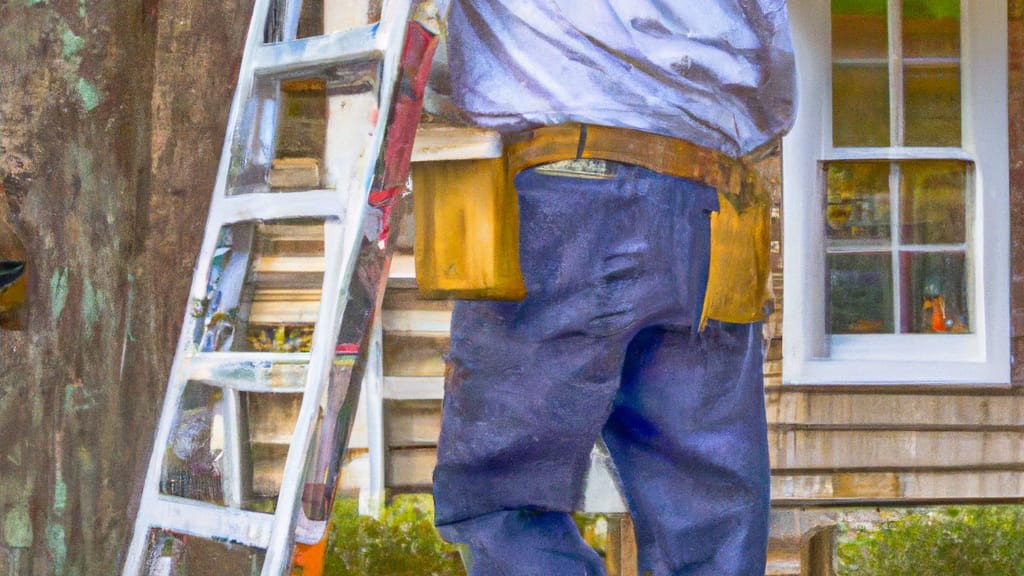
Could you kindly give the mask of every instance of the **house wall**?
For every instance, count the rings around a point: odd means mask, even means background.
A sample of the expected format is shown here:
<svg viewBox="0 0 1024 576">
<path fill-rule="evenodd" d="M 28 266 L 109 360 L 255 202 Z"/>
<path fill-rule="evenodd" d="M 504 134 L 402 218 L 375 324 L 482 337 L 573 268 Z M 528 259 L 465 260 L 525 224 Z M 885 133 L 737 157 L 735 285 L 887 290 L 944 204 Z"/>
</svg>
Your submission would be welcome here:
<svg viewBox="0 0 1024 576">
<path fill-rule="evenodd" d="M 773 494 L 777 507 L 837 504 L 909 504 L 936 501 L 1000 501 L 1024 497 L 1024 375 L 1024 366 L 1013 366 L 1013 387 L 900 385 L 896 386 L 785 385 L 781 384 L 783 292 L 781 221 L 781 159 L 777 156 L 757 167 L 771 184 L 774 204 L 772 259 L 775 309 L 764 330 L 769 340 L 765 365 L 766 387 L 773 472 Z M 1010 127 L 1012 280 L 1013 348 L 1015 356 L 1024 357 L 1024 1 L 1012 0 L 1009 5 Z M 435 334 L 428 339 L 412 334 L 386 336 L 385 372 L 418 370 L 424 375 L 440 377 L 444 368 L 438 351 L 444 349 L 444 338 Z M 423 489 L 430 485 L 431 447 L 422 442 L 414 447 L 416 458 L 396 467 L 402 473 L 394 478 L 398 486 Z M 423 426 L 418 438 L 427 438 L 438 423 L 422 417 L 423 404 L 416 407 Z M 406 298 L 393 314 L 416 309 L 418 305 Z M 401 404 L 392 405 L 392 414 L 401 417 Z"/>
<path fill-rule="evenodd" d="M 1024 368 L 1018 363 L 1012 369 L 1013 384 L 1010 388 L 921 386 L 850 387 L 781 385 L 781 333 L 775 332 L 766 366 L 767 390 L 773 469 L 773 494 L 778 505 L 794 505 L 834 498 L 863 503 L 910 503 L 914 500 L 966 501 L 976 499 L 1004 500 L 1024 497 Z M 1010 0 L 1008 14 L 1009 34 L 1010 198 L 1013 355 L 1024 358 L 1024 1 Z M 777 266 L 774 277 L 779 288 L 783 270 Z M 777 323 L 784 312 L 780 307 L 772 323 Z"/>
</svg>

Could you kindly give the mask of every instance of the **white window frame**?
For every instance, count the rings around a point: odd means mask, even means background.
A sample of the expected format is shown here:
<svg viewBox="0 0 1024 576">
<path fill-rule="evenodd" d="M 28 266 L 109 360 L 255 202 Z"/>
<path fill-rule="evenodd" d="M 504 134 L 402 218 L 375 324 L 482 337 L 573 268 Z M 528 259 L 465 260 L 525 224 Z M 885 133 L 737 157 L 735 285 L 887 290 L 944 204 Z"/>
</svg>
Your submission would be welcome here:
<svg viewBox="0 0 1024 576">
<path fill-rule="evenodd" d="M 793 129 L 783 140 L 783 212 L 784 256 L 783 381 L 787 383 L 906 384 L 1010 384 L 1010 280 L 1007 13 L 1006 0 L 961 0 L 962 148 L 836 148 L 832 146 L 831 35 L 831 3 L 827 0 L 788 0 L 796 56 L 800 104 Z M 973 272 L 969 297 L 971 334 L 827 335 L 826 321 L 824 164 L 830 161 L 859 159 L 907 160 L 922 159 L 970 160 L 969 181 L 968 233 Z"/>
</svg>

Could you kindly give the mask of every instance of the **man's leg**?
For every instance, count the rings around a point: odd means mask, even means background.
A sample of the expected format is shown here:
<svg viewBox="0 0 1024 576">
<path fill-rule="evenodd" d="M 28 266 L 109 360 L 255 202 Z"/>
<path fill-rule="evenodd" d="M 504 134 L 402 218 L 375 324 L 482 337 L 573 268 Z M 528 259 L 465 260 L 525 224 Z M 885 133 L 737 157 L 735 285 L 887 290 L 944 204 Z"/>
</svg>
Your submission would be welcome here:
<svg viewBox="0 0 1024 576">
<path fill-rule="evenodd" d="M 551 574 L 603 576 L 604 570 L 598 555 L 584 543 L 568 513 L 576 507 L 588 465 L 591 448 L 607 416 L 618 381 L 618 367 L 625 349 L 624 341 L 615 353 L 585 337 L 559 338 L 552 342 L 523 343 L 507 334 L 514 322 L 516 305 L 483 302 L 457 303 L 453 319 L 453 338 L 437 467 L 433 478 L 438 529 L 447 540 L 464 544 L 470 550 L 471 576 L 547 576 Z"/>
<path fill-rule="evenodd" d="M 641 574 L 704 576 L 747 576 L 764 574 L 767 540 L 770 479 L 763 392 L 760 324 L 730 325 L 711 322 L 703 333 L 652 328 L 639 333 L 628 349 L 621 387 L 603 436 L 616 464 L 636 526 Z"/>
<path fill-rule="evenodd" d="M 690 249 L 706 256 L 709 211 L 717 208 L 717 196 L 707 187 L 628 166 L 619 166 L 615 179 L 582 181 L 527 172 L 517 178 L 521 217 L 521 260 L 529 295 L 519 303 L 459 302 L 455 306 L 443 422 L 434 481 L 437 521 L 443 535 L 473 548 L 474 574 L 600 574 L 593 552 L 586 551 L 567 514 L 578 504 L 593 442 L 605 423 L 618 387 L 627 345 L 639 329 L 653 319 L 670 315 L 673 322 L 689 325 L 697 309 L 704 275 L 691 273 L 691 266 L 706 271 L 706 258 L 694 258 Z M 505 554 L 516 549 L 518 562 Z"/>
</svg>

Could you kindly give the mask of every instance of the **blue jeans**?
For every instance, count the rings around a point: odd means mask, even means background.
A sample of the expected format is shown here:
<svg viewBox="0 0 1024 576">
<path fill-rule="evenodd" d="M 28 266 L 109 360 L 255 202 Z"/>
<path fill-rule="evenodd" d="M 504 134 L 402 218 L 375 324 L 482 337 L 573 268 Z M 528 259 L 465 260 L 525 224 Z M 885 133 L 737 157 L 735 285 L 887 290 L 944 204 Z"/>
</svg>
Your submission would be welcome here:
<svg viewBox="0 0 1024 576">
<path fill-rule="evenodd" d="M 466 301 L 455 304 L 443 419 L 434 484 L 437 525 L 447 539 L 467 545 L 472 555 L 471 576 L 605 575 L 601 558 L 582 541 L 568 514 L 580 503 L 592 446 L 600 433 L 613 457 L 635 525 L 641 574 L 666 575 L 748 576 L 764 574 L 769 508 L 769 471 L 759 323 L 740 325 L 710 322 L 704 331 L 696 330 L 707 280 L 710 234 L 709 213 L 717 209 L 717 194 L 705 185 L 628 165 L 612 164 L 615 174 L 609 179 L 572 178 L 525 171 L 515 179 L 520 199 L 521 259 L 528 295 L 522 302 Z"/>
</svg>

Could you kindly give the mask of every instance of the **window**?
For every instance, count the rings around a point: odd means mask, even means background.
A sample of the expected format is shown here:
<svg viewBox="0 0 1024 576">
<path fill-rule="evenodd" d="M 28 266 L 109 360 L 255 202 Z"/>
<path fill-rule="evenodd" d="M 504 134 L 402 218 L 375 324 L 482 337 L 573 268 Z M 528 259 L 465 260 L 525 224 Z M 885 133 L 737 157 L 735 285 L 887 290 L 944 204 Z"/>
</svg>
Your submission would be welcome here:
<svg viewBox="0 0 1024 576">
<path fill-rule="evenodd" d="M 1009 383 L 1009 269 L 1006 2 L 995 0 L 789 0 L 799 75 L 800 107 L 795 125 L 784 141 L 784 380 L 788 382 L 905 383 Z"/>
</svg>

